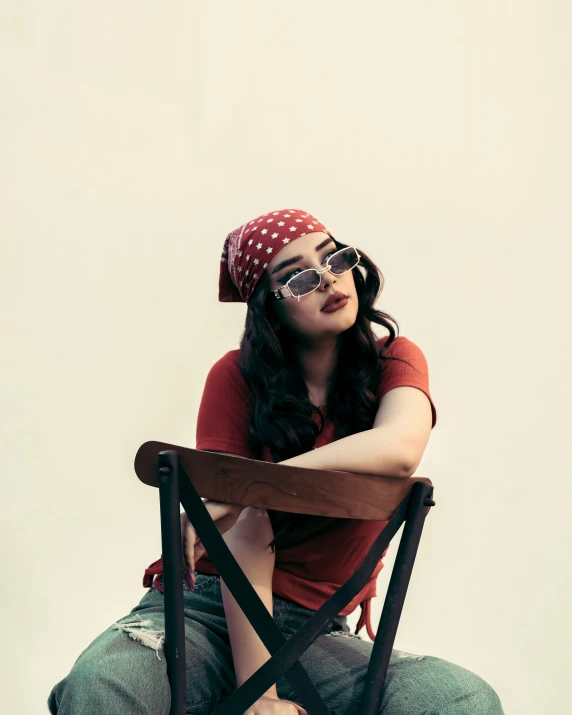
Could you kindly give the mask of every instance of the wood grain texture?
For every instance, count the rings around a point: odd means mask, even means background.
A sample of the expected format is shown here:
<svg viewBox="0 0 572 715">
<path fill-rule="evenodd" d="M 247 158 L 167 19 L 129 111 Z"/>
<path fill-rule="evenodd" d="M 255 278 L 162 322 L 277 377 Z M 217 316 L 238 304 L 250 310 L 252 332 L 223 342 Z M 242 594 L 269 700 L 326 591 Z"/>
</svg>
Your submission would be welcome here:
<svg viewBox="0 0 572 715">
<path fill-rule="evenodd" d="M 162 451 L 173 450 L 178 453 L 180 462 L 201 497 L 218 501 L 294 513 L 367 520 L 388 520 L 416 482 L 432 483 L 425 477 L 393 478 L 329 470 L 308 469 L 219 454 L 156 441 L 148 441 L 139 447 L 134 464 L 136 475 L 145 484 L 157 487 L 157 454 Z"/>
</svg>

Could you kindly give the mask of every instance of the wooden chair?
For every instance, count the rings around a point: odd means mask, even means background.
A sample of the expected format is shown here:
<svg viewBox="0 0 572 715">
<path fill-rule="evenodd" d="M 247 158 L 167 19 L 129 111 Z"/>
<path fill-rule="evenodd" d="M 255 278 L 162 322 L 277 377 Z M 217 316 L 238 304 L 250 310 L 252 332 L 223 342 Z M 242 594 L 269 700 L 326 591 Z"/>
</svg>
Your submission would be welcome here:
<svg viewBox="0 0 572 715">
<path fill-rule="evenodd" d="M 425 518 L 434 503 L 432 481 L 423 477 L 393 478 L 294 467 L 229 456 L 150 440 L 140 447 L 135 458 L 135 470 L 142 483 L 159 488 L 165 604 L 165 652 L 171 692 L 171 715 L 185 714 L 186 681 L 183 599 L 182 550 L 180 528 L 181 503 L 218 572 L 271 655 L 270 659 L 215 709 L 216 715 L 239 715 L 247 709 L 282 676 L 286 677 L 310 715 L 331 715 L 299 659 L 327 624 L 364 588 L 385 550 L 401 525 L 405 523 L 370 659 L 362 700 L 362 715 L 378 715 L 388 665 Z M 200 497 L 218 501 L 287 512 L 366 520 L 389 520 L 354 573 L 308 620 L 300 630 L 288 639 L 284 637 L 233 556 Z"/>
</svg>

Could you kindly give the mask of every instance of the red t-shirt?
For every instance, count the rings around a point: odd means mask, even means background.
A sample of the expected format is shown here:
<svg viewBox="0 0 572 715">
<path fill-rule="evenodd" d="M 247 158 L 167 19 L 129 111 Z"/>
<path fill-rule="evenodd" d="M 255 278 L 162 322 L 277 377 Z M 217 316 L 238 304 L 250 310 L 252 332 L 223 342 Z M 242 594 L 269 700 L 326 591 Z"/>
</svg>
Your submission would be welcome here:
<svg viewBox="0 0 572 715">
<path fill-rule="evenodd" d="M 354 572 L 365 557 L 373 542 L 388 522 L 367 520 L 344 520 L 341 524 L 301 545 L 276 550 L 272 586 L 274 595 L 287 599 L 313 610 L 317 610 Z M 248 436 L 251 405 L 251 395 L 238 367 L 239 349 L 228 352 L 213 365 L 207 377 L 197 419 L 196 450 L 231 452 L 249 458 L 271 462 L 270 451 L 266 446 L 262 455 L 255 455 L 248 449 Z M 385 361 L 377 396 L 379 400 L 391 389 L 401 386 L 416 387 L 426 394 L 432 405 L 432 428 L 436 422 L 436 410 L 430 395 L 427 362 L 420 348 L 404 336 L 399 336 L 385 354 L 407 360 L 411 365 L 397 361 Z M 357 626 L 356 634 L 364 624 L 372 641 L 374 637 L 369 620 L 371 598 L 376 595 L 376 579 L 382 568 L 386 549 L 366 586 L 339 615 L 349 615 L 361 604 L 362 613 Z M 320 407 L 325 419 L 323 431 L 316 437 L 315 448 L 324 446 L 337 438 L 325 407 Z M 149 587 L 155 574 L 155 586 L 160 587 L 158 574 L 162 573 L 162 560 L 158 559 L 146 570 L 143 585 Z M 196 564 L 197 573 L 219 574 L 206 553 Z M 378 351 L 387 340 L 386 336 L 377 340 Z M 332 549 L 332 543 L 343 545 L 339 550 Z"/>
</svg>

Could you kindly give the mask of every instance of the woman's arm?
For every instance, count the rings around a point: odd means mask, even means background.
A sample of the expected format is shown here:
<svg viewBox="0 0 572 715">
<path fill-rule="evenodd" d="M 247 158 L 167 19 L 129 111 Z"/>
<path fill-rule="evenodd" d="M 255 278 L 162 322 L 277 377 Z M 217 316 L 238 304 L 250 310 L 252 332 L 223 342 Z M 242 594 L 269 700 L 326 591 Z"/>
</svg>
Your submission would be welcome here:
<svg viewBox="0 0 572 715">
<path fill-rule="evenodd" d="M 343 438 L 313 450 L 283 461 L 279 464 L 308 468 L 343 471 L 389 477 L 408 477 L 413 475 L 420 462 L 430 436 L 432 425 L 431 405 L 426 395 L 419 389 L 408 386 L 400 386 L 389 391 L 381 400 L 372 428 Z"/>
<path fill-rule="evenodd" d="M 272 616 L 272 576 L 274 568 L 275 555 L 267 545 L 274 537 L 273 530 L 266 510 L 246 507 L 236 523 L 223 537 L 237 561 L 269 612 Z M 221 588 L 233 656 L 237 687 L 243 683 L 271 657 L 267 650 L 221 578 Z M 268 697 L 278 698 L 275 684 L 264 694 Z"/>
</svg>

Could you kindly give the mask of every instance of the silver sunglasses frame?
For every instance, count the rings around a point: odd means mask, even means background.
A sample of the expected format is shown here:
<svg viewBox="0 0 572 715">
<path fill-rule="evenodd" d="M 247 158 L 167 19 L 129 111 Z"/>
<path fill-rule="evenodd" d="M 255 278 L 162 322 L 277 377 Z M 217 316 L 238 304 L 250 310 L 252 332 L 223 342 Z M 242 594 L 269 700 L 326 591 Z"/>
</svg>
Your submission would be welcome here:
<svg viewBox="0 0 572 715">
<path fill-rule="evenodd" d="M 278 289 L 269 291 L 270 295 L 276 300 L 282 300 L 290 297 L 297 298 L 299 303 L 300 298 L 310 294 L 319 288 L 321 284 L 321 277 L 323 273 L 330 271 L 329 261 L 336 255 L 352 247 L 358 257 L 357 263 L 346 271 L 339 273 L 332 273 L 332 275 L 343 275 L 356 267 L 360 264 L 361 256 L 355 247 L 351 246 L 347 246 L 332 254 L 327 260 L 327 265 L 323 270 L 311 269 L 306 269 L 289 279 L 285 285 Z M 307 293 L 300 296 L 297 296 L 293 294 L 289 287 L 289 283 L 304 273 L 306 271 L 313 271 L 319 274 L 320 281 L 316 287 Z M 288 288 L 289 293 L 284 295 L 283 291 Z"/>
</svg>

